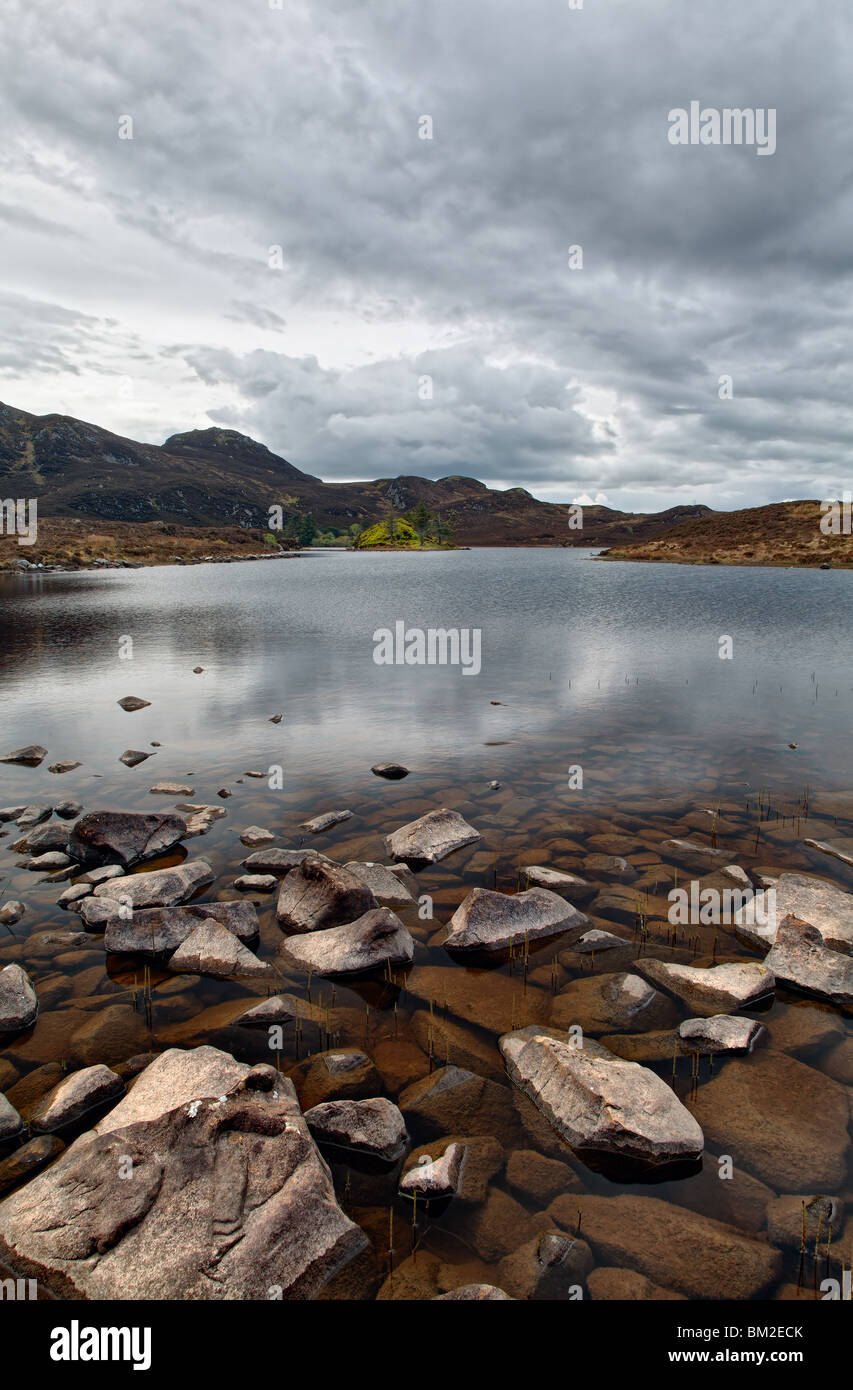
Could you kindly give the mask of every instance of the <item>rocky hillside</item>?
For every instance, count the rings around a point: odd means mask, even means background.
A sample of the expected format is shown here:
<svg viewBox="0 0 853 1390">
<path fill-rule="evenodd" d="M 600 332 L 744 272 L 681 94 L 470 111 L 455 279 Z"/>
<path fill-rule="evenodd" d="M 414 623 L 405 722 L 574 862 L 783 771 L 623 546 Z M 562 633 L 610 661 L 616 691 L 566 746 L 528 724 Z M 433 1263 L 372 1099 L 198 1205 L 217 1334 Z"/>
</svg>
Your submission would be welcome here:
<svg viewBox="0 0 853 1390">
<path fill-rule="evenodd" d="M 600 558 L 689 564 L 836 567 L 853 567 L 853 535 L 825 534 L 821 529 L 822 512 L 820 502 L 813 500 L 798 500 L 731 512 L 713 513 L 675 525 L 656 537 L 621 547 Z"/>
<path fill-rule="evenodd" d="M 620 546 L 658 535 L 685 517 L 708 514 L 705 507 L 676 508 L 659 514 L 631 515 L 600 506 L 584 509 L 584 530 L 569 528 L 569 505 L 541 502 L 521 487 L 497 491 L 470 477 L 452 475 L 436 481 L 414 476 L 361 482 L 327 483 L 301 470 L 244 434 L 216 427 L 171 435 L 162 446 L 140 443 L 70 417 L 54 414 L 36 416 L 0 403 L 0 497 L 38 497 L 39 518 L 78 518 L 88 523 L 162 523 L 182 527 L 247 527 L 268 530 L 269 507 L 282 506 L 284 516 L 311 513 L 321 531 L 371 526 L 422 503 L 448 527 L 456 545 Z"/>
</svg>

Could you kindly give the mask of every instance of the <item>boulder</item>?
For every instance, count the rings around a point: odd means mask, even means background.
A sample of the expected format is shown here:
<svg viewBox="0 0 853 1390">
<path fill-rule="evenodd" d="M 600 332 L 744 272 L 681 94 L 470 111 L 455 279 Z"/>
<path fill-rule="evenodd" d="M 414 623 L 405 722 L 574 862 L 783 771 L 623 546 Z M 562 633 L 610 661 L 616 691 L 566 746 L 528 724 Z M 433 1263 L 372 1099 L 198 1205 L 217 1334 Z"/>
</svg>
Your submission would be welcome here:
<svg viewBox="0 0 853 1390">
<path fill-rule="evenodd" d="M 442 1157 L 451 1145 L 461 1146 L 464 1151 L 463 1160 L 453 1194 L 460 1203 L 477 1205 L 487 1200 L 490 1184 L 503 1167 L 504 1151 L 497 1139 L 487 1136 L 462 1136 L 454 1134 L 435 1138 L 415 1149 L 407 1156 L 404 1166 L 404 1174 Z"/>
<path fill-rule="evenodd" d="M 227 926 L 211 917 L 198 923 L 169 959 L 169 969 L 178 973 L 194 974 L 223 979 L 242 977 L 264 977 L 270 974 L 270 966 L 258 958 Z"/>
<path fill-rule="evenodd" d="M 174 867 L 154 871 L 111 878 L 94 887 L 94 897 L 129 903 L 133 908 L 170 907 L 186 902 L 195 892 L 211 883 L 216 875 L 206 860 L 188 860 Z"/>
<path fill-rule="evenodd" d="M 479 832 L 469 825 L 459 813 L 448 808 L 439 808 L 399 828 L 385 838 L 386 848 L 393 859 L 406 862 L 413 866 L 439 862 L 453 852 L 481 839 Z"/>
<path fill-rule="evenodd" d="M 605 1057 L 600 1047 L 596 1055 L 530 1027 L 501 1037 L 499 1044 L 511 1079 L 525 1092 L 549 1122 L 572 1148 L 582 1153 L 611 1155 L 652 1166 L 698 1159 L 704 1148 L 703 1132 L 666 1082 L 648 1069 L 614 1056 Z"/>
<path fill-rule="evenodd" d="M 774 976 L 770 969 L 755 961 L 727 964 L 704 968 L 664 962 L 649 958 L 639 958 L 634 966 L 637 971 L 659 988 L 670 994 L 695 1015 L 706 1017 L 753 1006 L 758 1001 L 772 994 L 775 986 Z"/>
<path fill-rule="evenodd" d="M 370 889 L 361 879 L 341 865 L 319 858 L 308 858 L 289 872 L 282 882 L 276 910 L 277 921 L 297 932 L 313 932 L 331 927 L 339 923 L 351 923 L 378 905 Z"/>
<path fill-rule="evenodd" d="M 781 1275 L 781 1254 L 765 1243 L 745 1236 L 734 1228 L 658 1198 L 629 1195 L 601 1196 L 586 1194 L 583 1200 L 582 1232 L 603 1266 L 629 1267 L 659 1286 L 692 1298 L 741 1301 L 761 1297 Z M 572 1197 L 559 1198 L 548 1210 L 548 1215 L 571 1231 L 577 1223 L 577 1200 Z"/>
<path fill-rule="evenodd" d="M 24 914 L 26 910 L 25 904 L 17 900 L 12 900 L 0 906 L 0 925 L 9 926 L 16 924 Z"/>
<path fill-rule="evenodd" d="M 19 965 L 13 962 L 0 970 L 0 1033 L 16 1032 L 27 1028 L 36 1020 L 38 1013 L 38 999 L 27 972 Z"/>
<path fill-rule="evenodd" d="M 212 919 L 222 924 L 241 941 L 248 942 L 258 939 L 259 922 L 256 910 L 249 901 L 196 904 L 184 907 L 143 909 L 135 911 L 131 918 L 125 920 L 115 915 L 111 916 L 107 924 L 104 942 L 107 952 L 129 952 L 142 955 L 160 955 L 176 950 L 203 921 Z"/>
<path fill-rule="evenodd" d="M 145 700 L 138 697 L 128 696 L 122 698 L 117 702 L 121 708 L 127 712 L 133 712 L 149 706 L 151 702 Z"/>
<path fill-rule="evenodd" d="M 387 908 L 374 908 L 352 922 L 325 930 L 299 935 L 286 939 L 279 948 L 279 955 L 285 963 L 316 975 L 354 974 L 386 966 L 411 964 L 414 953 L 414 940 L 396 915 Z"/>
<path fill-rule="evenodd" d="M 850 956 L 853 949 L 853 894 L 843 891 L 830 881 L 801 873 L 782 873 L 771 889 L 757 892 L 754 899 L 734 914 L 736 934 L 750 944 L 764 951 L 775 943 L 779 924 L 789 915 L 808 923 L 816 929 L 826 946 Z"/>
<path fill-rule="evenodd" d="M 404 1119 L 397 1106 L 383 1097 L 358 1100 L 338 1100 L 321 1103 L 305 1111 L 305 1119 L 317 1142 L 348 1149 L 392 1163 L 402 1157 L 408 1145 L 408 1135 Z"/>
<path fill-rule="evenodd" d="M 186 821 L 178 815 L 168 814 L 100 811 L 86 814 L 77 821 L 69 833 L 69 852 L 75 855 L 88 866 L 119 864 L 126 868 L 171 850 L 181 839 L 187 830 Z"/>
<path fill-rule="evenodd" d="M 38 1265 L 41 1284 L 61 1297 L 132 1300 L 310 1299 L 317 1296 L 332 1276 L 367 1246 L 366 1236 L 338 1207 L 330 1177 L 303 1118 L 291 1083 L 270 1066 L 245 1067 L 238 1081 L 211 1091 L 202 1076 L 189 1102 L 161 1089 L 157 1115 L 135 1122 L 114 1122 L 110 1130 L 83 1133 L 51 1168 L 0 1205 L 0 1259 L 13 1265 Z M 144 1071 L 123 1105 L 130 1103 L 146 1077 Z M 134 1181 L 122 1180 L 130 1163 Z"/>
<path fill-rule="evenodd" d="M 88 1112 L 118 1099 L 124 1091 L 124 1082 L 115 1072 L 101 1063 L 74 1072 L 65 1078 L 42 1098 L 30 1114 L 31 1130 L 36 1133 L 50 1133 L 77 1122 Z"/>
<path fill-rule="evenodd" d="M 351 861 L 344 865 L 344 870 L 358 878 L 371 892 L 376 904 L 393 908 L 411 907 L 415 901 L 412 894 L 399 876 L 383 865 L 371 862 Z"/>
<path fill-rule="evenodd" d="M 68 827 L 60 824 L 53 823 L 49 824 L 39 824 L 13 847 L 17 850 L 34 854 L 41 854 L 47 852 L 54 852 L 65 853 L 69 835 Z"/>
<path fill-rule="evenodd" d="M 450 920 L 444 945 L 447 950 L 498 950 L 572 930 L 578 934 L 590 924 L 588 918 L 556 893 L 538 887 L 512 895 L 475 887 L 465 898 Z"/>
<path fill-rule="evenodd" d="M 70 857 L 59 851 L 47 851 L 36 856 L 30 860 L 26 866 L 30 872 L 53 872 L 71 867 L 74 862 Z"/>
<path fill-rule="evenodd" d="M 409 770 L 403 765 L 391 762 L 373 765 L 371 771 L 378 776 L 390 780 L 399 780 L 409 775 Z"/>
<path fill-rule="evenodd" d="M 819 930 L 788 915 L 779 925 L 774 945 L 765 959 L 766 968 L 772 971 L 779 984 L 846 1008 L 853 1006 L 853 958 L 826 946 Z"/>
</svg>

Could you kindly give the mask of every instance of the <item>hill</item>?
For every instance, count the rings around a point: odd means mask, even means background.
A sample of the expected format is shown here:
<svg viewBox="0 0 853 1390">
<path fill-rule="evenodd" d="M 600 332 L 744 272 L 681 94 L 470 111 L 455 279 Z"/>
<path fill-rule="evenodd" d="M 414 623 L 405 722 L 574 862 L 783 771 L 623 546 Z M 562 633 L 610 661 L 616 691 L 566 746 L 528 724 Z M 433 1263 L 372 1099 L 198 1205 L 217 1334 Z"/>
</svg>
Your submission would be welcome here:
<svg viewBox="0 0 853 1390">
<path fill-rule="evenodd" d="M 656 537 L 620 547 L 602 555 L 600 559 L 688 564 L 834 567 L 853 568 L 853 536 L 826 534 L 821 530 L 822 511 L 820 502 L 813 500 L 797 500 L 730 512 L 719 512 L 677 524 Z"/>
<path fill-rule="evenodd" d="M 270 507 L 281 506 L 285 519 L 311 514 L 321 532 L 351 533 L 353 526 L 364 530 L 422 504 L 444 527 L 457 545 L 623 546 L 656 536 L 689 516 L 708 515 L 708 507 L 680 507 L 656 514 L 630 514 L 597 505 L 583 509 L 583 530 L 570 527 L 570 505 L 540 501 L 523 488 L 492 489 L 474 478 L 454 474 L 437 480 L 413 476 L 331 484 L 301 470 L 256 441 L 236 431 L 216 427 L 173 434 L 161 445 L 141 443 L 77 419 L 57 414 L 37 416 L 0 403 L 0 497 L 38 497 L 40 518 L 77 518 L 89 523 L 162 523 L 183 528 L 236 526 L 268 530 Z"/>
</svg>

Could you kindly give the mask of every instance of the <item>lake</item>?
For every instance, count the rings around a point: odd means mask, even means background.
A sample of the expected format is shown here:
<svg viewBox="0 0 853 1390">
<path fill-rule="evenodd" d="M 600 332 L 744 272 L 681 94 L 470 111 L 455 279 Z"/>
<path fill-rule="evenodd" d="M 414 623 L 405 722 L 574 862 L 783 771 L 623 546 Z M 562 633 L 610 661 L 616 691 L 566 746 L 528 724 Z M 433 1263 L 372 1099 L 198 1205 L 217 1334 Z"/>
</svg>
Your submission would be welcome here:
<svg viewBox="0 0 853 1390">
<path fill-rule="evenodd" d="M 393 1100 L 433 1068 L 479 1059 L 508 1105 L 469 1116 L 470 1134 L 487 1130 L 504 1148 L 495 1187 L 536 1231 L 552 1198 L 506 1165 L 538 1144 L 513 1118 L 497 1040 L 521 1015 L 493 1022 L 499 996 L 477 1017 L 500 975 L 544 1016 L 570 982 L 627 968 L 598 955 L 584 961 L 557 939 L 475 965 L 448 956 L 439 930 L 473 886 L 516 891 L 531 864 L 590 874 L 584 860 L 609 848 L 628 859 L 638 904 L 637 920 L 592 912 L 594 926 L 623 936 L 634 954 L 697 962 L 761 959 L 724 927 L 674 939 L 666 915 L 666 891 L 679 878 L 659 844 L 673 835 L 716 845 L 751 873 L 808 872 L 853 888 L 851 870 L 803 843 L 849 835 L 853 826 L 851 626 L 852 574 L 841 571 L 648 565 L 598 561 L 586 550 L 494 550 L 413 553 L 319 553 L 255 563 L 0 577 L 0 637 L 4 750 L 39 743 L 49 751 L 40 768 L 0 766 L 0 806 L 74 799 L 86 809 L 168 810 L 181 801 L 220 806 L 228 813 L 184 849 L 208 860 L 218 877 L 202 898 L 239 897 L 230 884 L 248 852 L 238 837 L 250 824 L 267 828 L 281 847 L 311 846 L 341 861 L 387 859 L 382 836 L 438 805 L 458 809 L 483 838 L 418 875 L 419 891 L 432 899 L 434 920 L 400 913 L 416 940 L 416 966 L 438 970 L 435 998 L 406 991 L 405 975 L 334 983 L 288 976 L 284 987 L 341 1013 L 328 1045 L 364 1048 Z M 269 1059 L 264 1037 L 229 1026 L 227 1005 L 248 995 L 245 984 L 192 977 L 179 983 L 166 970 L 105 956 L 101 945 L 48 958 L 28 951 L 30 934 L 80 924 L 55 902 L 63 887 L 16 866 L 15 828 L 6 825 L 0 862 L 4 900 L 24 900 L 27 914 L 1 933 L 0 964 L 19 959 L 50 1001 L 35 1027 L 0 1052 L 0 1090 L 11 1090 L 40 1067 L 93 1060 L 79 1042 L 84 1022 L 100 1009 L 113 1009 L 98 1060 L 120 1063 L 139 1053 L 214 1041 L 248 1060 Z M 445 1265 L 492 1283 L 503 1251 L 501 1230 L 484 1240 L 463 1204 L 415 1220 L 374 1175 L 331 1155 L 343 1203 L 373 1238 L 377 1253 L 359 1288 L 331 1285 L 328 1297 L 373 1296 L 381 1280 L 408 1277 L 412 1243 L 424 1252 L 421 1278 L 441 1281 Z M 651 1193 L 687 1212 L 720 1218 L 752 1237 L 763 1230 L 763 1194 L 819 1189 L 790 1185 L 790 1162 L 753 1152 L 733 1119 L 730 1145 L 707 1133 L 704 1167 L 659 1182 L 643 1172 L 605 1172 L 555 1145 L 573 1202 L 605 1192 Z M 651 1063 L 687 1103 L 731 1069 L 778 1064 L 789 1094 L 817 1076 L 830 1110 L 853 1080 L 847 1016 L 780 990 L 772 1007 L 746 1011 L 766 1025 L 761 1044 L 747 1058 Z M 461 665 L 377 664 L 375 633 L 402 622 L 407 630 L 465 629 L 479 633 L 480 670 L 469 675 Z M 791 1250 L 773 1283 L 743 1296 L 770 1296 L 777 1287 L 814 1291 L 818 1261 Z M 281 935 L 270 894 L 254 896 L 261 916 L 260 956 L 273 960 Z M 307 837 L 299 823 L 324 811 L 344 809 L 353 816 L 323 835 Z M 161 779 L 191 785 L 193 794 L 172 799 L 148 792 Z M 401 782 L 373 776 L 370 766 L 391 760 L 411 770 Z M 735 1150 L 735 1182 L 717 1180 L 717 1158 Z M 413 1122 L 415 1145 L 434 1138 L 423 1117 Z M 151 703 L 129 714 L 116 703 L 130 694 Z M 118 761 L 127 749 L 151 755 L 132 768 Z M 81 767 L 57 777 L 47 767 L 64 758 Z M 836 1187 L 853 1197 L 847 1166 Z M 836 1119 L 817 1115 L 827 1135 Z"/>
</svg>

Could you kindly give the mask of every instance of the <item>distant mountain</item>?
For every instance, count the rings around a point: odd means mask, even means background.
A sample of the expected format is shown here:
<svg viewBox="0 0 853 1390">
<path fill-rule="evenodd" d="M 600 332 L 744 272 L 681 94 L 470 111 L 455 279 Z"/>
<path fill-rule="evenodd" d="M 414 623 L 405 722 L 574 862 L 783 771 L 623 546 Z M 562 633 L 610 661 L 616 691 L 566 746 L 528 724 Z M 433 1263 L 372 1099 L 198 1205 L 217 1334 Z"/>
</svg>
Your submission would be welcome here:
<svg viewBox="0 0 853 1390">
<path fill-rule="evenodd" d="M 161 522 L 181 526 L 266 528 L 270 506 L 280 505 L 286 514 L 311 512 L 320 529 L 348 530 L 354 521 L 365 527 L 422 502 L 451 528 L 457 545 L 622 546 L 653 538 L 688 518 L 708 516 L 711 509 L 701 506 L 672 508 L 659 514 L 629 514 L 596 505 L 584 509 L 582 530 L 569 528 L 569 505 L 541 502 L 523 488 L 493 490 L 471 477 L 451 476 L 436 480 L 407 476 L 363 482 L 329 483 L 306 473 L 244 434 L 216 427 L 171 435 L 162 446 L 140 443 L 59 413 L 39 417 L 0 403 L 0 496 L 38 497 L 40 516 L 107 522 Z"/>
</svg>

